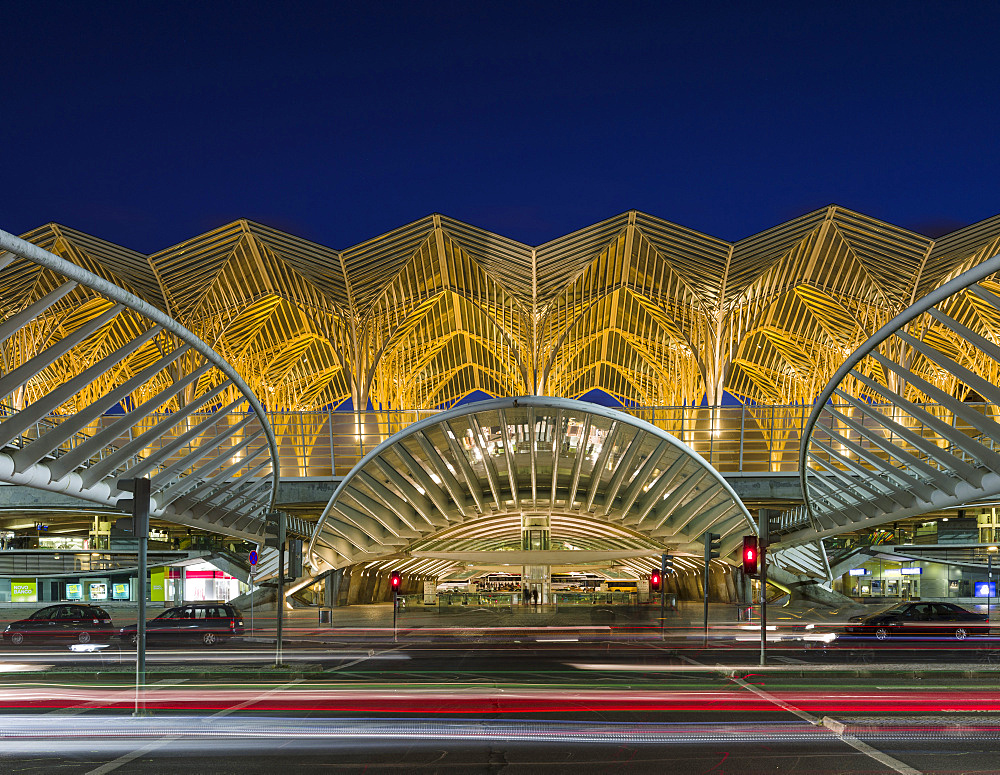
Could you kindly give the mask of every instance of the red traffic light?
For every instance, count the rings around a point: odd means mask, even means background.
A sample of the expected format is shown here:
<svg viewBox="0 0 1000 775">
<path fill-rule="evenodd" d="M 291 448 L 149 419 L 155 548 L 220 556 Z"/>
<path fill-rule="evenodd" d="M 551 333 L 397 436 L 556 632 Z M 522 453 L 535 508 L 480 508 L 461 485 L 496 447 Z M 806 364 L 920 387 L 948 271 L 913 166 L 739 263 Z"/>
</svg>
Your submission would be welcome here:
<svg viewBox="0 0 1000 775">
<path fill-rule="evenodd" d="M 390 575 L 390 582 L 392 589 L 397 590 L 401 585 L 401 576 L 399 572 L 393 571 Z"/>
<path fill-rule="evenodd" d="M 758 540 L 756 536 L 745 536 L 743 540 L 742 559 L 742 563 L 744 574 L 751 576 L 757 575 L 759 558 L 758 553 Z"/>
<path fill-rule="evenodd" d="M 651 591 L 659 591 L 661 584 L 661 575 L 657 572 L 653 572 L 650 577 L 650 587 Z"/>
</svg>

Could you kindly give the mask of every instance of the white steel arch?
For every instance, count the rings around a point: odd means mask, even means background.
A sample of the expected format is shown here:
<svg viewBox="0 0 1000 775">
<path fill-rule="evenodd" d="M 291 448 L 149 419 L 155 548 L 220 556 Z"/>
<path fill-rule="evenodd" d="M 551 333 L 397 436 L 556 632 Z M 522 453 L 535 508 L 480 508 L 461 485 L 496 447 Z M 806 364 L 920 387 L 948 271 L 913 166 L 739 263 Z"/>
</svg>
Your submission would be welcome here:
<svg viewBox="0 0 1000 775">
<path fill-rule="evenodd" d="M 0 481 L 58 492 L 111 507 L 128 495 L 117 489 L 117 479 L 148 475 L 152 482 L 152 517 L 254 540 L 263 533 L 263 516 L 273 503 L 277 488 L 278 451 L 263 407 L 238 374 L 215 351 L 160 310 L 104 278 L 9 233 L 0 230 L 0 343 L 14 356 L 0 370 Z"/>
<path fill-rule="evenodd" d="M 783 545 L 789 547 L 860 528 L 871 527 L 934 510 L 958 507 L 1000 494 L 1000 287 L 993 276 L 1000 272 L 1000 255 L 969 269 L 915 303 L 883 327 L 845 361 L 820 396 L 805 426 L 800 451 L 800 474 L 805 502 L 802 508 L 782 515 Z"/>
<path fill-rule="evenodd" d="M 338 486 L 317 524 L 308 548 L 316 570 L 340 567 L 398 554 L 438 536 L 466 547 L 494 548 L 498 527 L 479 535 L 480 527 L 505 516 L 525 514 L 563 518 L 569 532 L 601 528 L 604 549 L 621 540 L 635 547 L 635 537 L 645 538 L 648 556 L 670 549 L 695 550 L 695 544 L 706 531 L 721 533 L 723 554 L 733 551 L 747 531 L 755 531 L 751 516 L 732 488 L 703 458 L 673 436 L 652 425 L 625 413 L 576 400 L 533 396 L 471 403 L 416 422 L 369 452 Z M 519 538 L 519 522 L 506 529 Z"/>
</svg>

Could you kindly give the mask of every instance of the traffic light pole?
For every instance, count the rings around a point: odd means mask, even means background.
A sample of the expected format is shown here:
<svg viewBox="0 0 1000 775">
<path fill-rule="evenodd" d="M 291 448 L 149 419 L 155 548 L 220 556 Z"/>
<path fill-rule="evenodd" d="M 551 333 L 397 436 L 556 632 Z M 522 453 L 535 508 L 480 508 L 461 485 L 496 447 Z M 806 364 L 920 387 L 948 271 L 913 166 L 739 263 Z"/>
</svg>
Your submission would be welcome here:
<svg viewBox="0 0 1000 775">
<path fill-rule="evenodd" d="M 708 642 L 708 623 L 709 601 L 709 574 L 710 556 L 711 552 L 710 547 L 710 537 L 706 532 L 705 537 L 704 568 L 703 575 L 703 603 L 704 607 L 703 616 L 703 647 L 707 648 Z"/>
<path fill-rule="evenodd" d="M 718 534 L 710 533 L 704 533 L 704 575 L 703 580 L 704 602 L 703 639 L 703 647 L 707 648 L 708 642 L 708 621 L 709 605 L 710 565 L 711 559 L 719 556 L 719 543 L 722 537 Z"/>
<path fill-rule="evenodd" d="M 136 686 L 136 705 L 134 715 L 138 716 L 145 715 L 144 700 L 142 693 L 144 689 L 146 669 L 146 616 L 148 525 L 148 499 L 147 501 L 146 525 L 136 525 L 138 542 L 138 563 L 137 574 L 138 588 L 137 592 L 138 602 L 137 641 Z M 140 521 L 137 516 L 136 522 Z"/>
<path fill-rule="evenodd" d="M 992 593 L 992 554 L 987 554 L 987 609 L 986 613 L 987 617 L 987 632 L 989 632 L 990 613 Z"/>
<path fill-rule="evenodd" d="M 279 547 L 278 574 L 277 619 L 276 642 L 276 667 L 282 666 L 282 647 L 284 603 L 285 550 L 284 545 L 284 540 Z"/>
<path fill-rule="evenodd" d="M 759 512 L 759 541 L 758 552 L 760 572 L 760 631 L 761 635 L 760 648 L 760 666 L 766 665 L 767 600 L 767 552 L 769 541 L 769 512 L 762 508 Z"/>
<path fill-rule="evenodd" d="M 150 503 L 150 480 L 146 478 L 129 478 L 118 480 L 117 485 L 119 490 L 132 493 L 132 498 L 119 498 L 116 504 L 117 508 L 132 514 L 131 524 L 133 534 L 137 540 L 137 589 L 138 615 L 136 633 L 136 687 L 134 717 L 145 715 L 144 701 L 143 697 L 146 673 L 146 608 L 147 586 L 147 557 Z"/>
<path fill-rule="evenodd" d="M 665 596 L 666 576 L 668 568 L 669 554 L 661 554 L 660 581 L 660 628 L 661 642 L 665 637 L 664 629 L 665 627 Z"/>
</svg>

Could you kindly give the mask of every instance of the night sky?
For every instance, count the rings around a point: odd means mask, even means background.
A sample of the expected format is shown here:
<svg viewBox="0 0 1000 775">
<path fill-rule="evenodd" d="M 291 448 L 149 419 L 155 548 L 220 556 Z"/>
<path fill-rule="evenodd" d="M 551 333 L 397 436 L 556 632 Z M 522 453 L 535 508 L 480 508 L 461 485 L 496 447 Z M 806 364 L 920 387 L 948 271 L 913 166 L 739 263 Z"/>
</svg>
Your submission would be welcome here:
<svg viewBox="0 0 1000 775">
<path fill-rule="evenodd" d="M 514 3 L 464 2 L 47 2 L 11 0 L 0 6 L 2 94 L 0 228 L 19 234 L 52 220 L 146 253 L 158 250 L 235 219 L 249 218 L 335 248 L 346 248 L 436 211 L 534 246 L 633 208 L 724 239 L 738 240 L 833 202 L 933 237 L 1000 212 L 1000 4 L 953 2 Z"/>
</svg>

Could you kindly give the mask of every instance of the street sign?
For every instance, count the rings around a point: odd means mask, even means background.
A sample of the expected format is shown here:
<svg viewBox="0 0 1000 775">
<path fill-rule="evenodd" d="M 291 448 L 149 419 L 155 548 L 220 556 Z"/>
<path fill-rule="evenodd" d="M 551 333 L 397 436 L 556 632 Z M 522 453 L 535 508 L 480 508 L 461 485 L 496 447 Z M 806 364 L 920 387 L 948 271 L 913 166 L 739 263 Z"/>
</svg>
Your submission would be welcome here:
<svg viewBox="0 0 1000 775">
<path fill-rule="evenodd" d="M 258 561 L 258 554 L 256 550 L 251 550 L 249 554 L 249 562 L 251 566 L 255 566 Z"/>
</svg>

